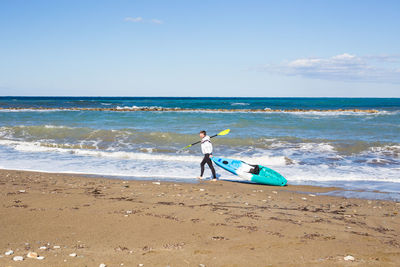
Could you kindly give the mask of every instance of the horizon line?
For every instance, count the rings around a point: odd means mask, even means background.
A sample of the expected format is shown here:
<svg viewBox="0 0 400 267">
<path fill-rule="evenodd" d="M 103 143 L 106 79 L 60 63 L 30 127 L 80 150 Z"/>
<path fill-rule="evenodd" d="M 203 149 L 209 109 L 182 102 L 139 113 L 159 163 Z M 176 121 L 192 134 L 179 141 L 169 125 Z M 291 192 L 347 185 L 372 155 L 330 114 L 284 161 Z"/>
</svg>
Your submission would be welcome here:
<svg viewBox="0 0 400 267">
<path fill-rule="evenodd" d="M 230 97 L 222 96 L 126 96 L 120 95 L 122 96 L 106 96 L 80 95 L 82 96 L 68 95 L 57 96 L 45 95 L 5 95 L 0 97 L 4 98 L 7 97 L 29 97 L 33 98 L 42 97 L 49 97 L 55 98 L 60 97 L 73 97 L 80 98 L 78 97 L 109 98 L 114 98 L 118 97 L 129 98 L 127 97 L 136 98 L 396 98 L 400 98 L 400 97 L 390 97 L 384 96 L 386 97 L 376 96 L 228 96 Z"/>
</svg>

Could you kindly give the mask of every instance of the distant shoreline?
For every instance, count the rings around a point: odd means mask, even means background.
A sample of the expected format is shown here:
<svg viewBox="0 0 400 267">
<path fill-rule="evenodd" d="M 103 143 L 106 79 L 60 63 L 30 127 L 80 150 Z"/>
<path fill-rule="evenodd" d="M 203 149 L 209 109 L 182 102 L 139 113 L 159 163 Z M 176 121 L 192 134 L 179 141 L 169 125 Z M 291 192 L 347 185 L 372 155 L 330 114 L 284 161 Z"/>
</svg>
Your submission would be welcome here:
<svg viewBox="0 0 400 267">
<path fill-rule="evenodd" d="M 288 113 L 307 112 L 340 112 L 363 113 L 379 113 L 379 111 L 375 109 L 296 109 L 272 109 L 268 108 L 264 109 L 218 109 L 196 108 L 177 108 L 155 107 L 148 107 L 116 108 L 81 108 L 79 107 L 63 108 L 62 107 L 56 108 L 34 107 L 30 108 L 16 107 L 12 107 L 10 108 L 0 108 L 0 110 L 35 110 L 39 111 L 43 110 L 52 111 L 102 111 L 115 111 L 119 112 L 124 111 L 152 111 L 185 112 L 194 112 L 198 111 L 203 112 L 244 112 L 265 113 L 269 113 L 284 112 Z"/>
<path fill-rule="evenodd" d="M 400 97 L 389 97 L 367 96 L 363 97 L 359 96 L 274 96 L 270 97 L 266 96 L 232 96 L 234 97 L 216 96 L 211 97 L 203 96 L 86 96 L 70 96 L 66 95 L 58 96 L 50 96 L 46 95 L 40 96 L 18 96 L 6 95 L 4 96 L 0 96 L 0 98 L 108 98 L 112 99 L 119 98 L 146 99 L 146 98 L 150 99 L 154 98 L 173 99 L 179 98 L 180 99 L 258 99 L 262 98 L 269 99 L 326 99 L 400 99 Z"/>
</svg>

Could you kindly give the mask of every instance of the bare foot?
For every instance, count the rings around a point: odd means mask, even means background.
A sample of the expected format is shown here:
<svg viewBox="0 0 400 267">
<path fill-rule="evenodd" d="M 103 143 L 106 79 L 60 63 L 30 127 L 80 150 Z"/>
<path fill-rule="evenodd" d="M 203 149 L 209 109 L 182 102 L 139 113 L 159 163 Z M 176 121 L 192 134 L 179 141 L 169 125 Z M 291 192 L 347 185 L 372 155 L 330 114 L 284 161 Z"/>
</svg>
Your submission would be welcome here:
<svg viewBox="0 0 400 267">
<path fill-rule="evenodd" d="M 201 176 L 199 176 L 196 178 L 202 180 L 204 178 Z"/>
<path fill-rule="evenodd" d="M 218 179 L 214 178 L 210 181 L 216 182 L 217 180 Z"/>
</svg>

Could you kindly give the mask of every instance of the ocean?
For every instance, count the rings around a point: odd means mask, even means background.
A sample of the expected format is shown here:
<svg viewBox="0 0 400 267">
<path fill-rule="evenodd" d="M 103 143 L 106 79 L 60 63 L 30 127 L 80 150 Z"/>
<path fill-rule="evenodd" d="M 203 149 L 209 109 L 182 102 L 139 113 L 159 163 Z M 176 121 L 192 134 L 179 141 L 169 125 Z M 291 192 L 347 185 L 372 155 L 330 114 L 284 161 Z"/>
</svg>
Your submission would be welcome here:
<svg viewBox="0 0 400 267">
<path fill-rule="evenodd" d="M 128 179 L 145 179 L 193 181 L 200 171 L 199 164 L 202 158 L 199 145 L 182 151 L 181 147 L 199 140 L 198 131 L 203 130 L 212 135 L 229 128 L 231 133 L 213 139 L 214 155 L 239 159 L 249 163 L 265 165 L 277 171 L 287 178 L 289 184 L 301 184 L 321 186 L 334 186 L 344 188 L 346 196 L 353 196 L 357 191 L 373 197 L 382 193 L 388 199 L 400 199 L 400 98 L 195 98 L 175 97 L 171 98 L 155 97 L 0 97 L 0 168 L 9 169 L 88 174 Z M 236 180 L 235 176 L 217 167 L 217 172 L 221 179 Z M 272 110 L 272 112 L 253 112 L 253 110 Z M 373 113 L 361 112 L 364 110 L 377 110 Z M 211 175 L 206 167 L 206 177 Z M 286 112 L 294 109 L 299 110 L 295 112 Z M 354 113 L 348 109 L 358 109 Z"/>
</svg>

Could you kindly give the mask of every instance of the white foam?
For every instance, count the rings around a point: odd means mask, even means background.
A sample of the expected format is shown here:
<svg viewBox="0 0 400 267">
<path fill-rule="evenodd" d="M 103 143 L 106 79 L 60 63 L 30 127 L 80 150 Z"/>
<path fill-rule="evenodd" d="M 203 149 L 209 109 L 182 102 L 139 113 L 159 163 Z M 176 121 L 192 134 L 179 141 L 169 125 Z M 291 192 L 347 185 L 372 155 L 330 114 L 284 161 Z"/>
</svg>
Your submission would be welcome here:
<svg viewBox="0 0 400 267">
<path fill-rule="evenodd" d="M 390 164 L 391 162 L 385 159 L 379 158 L 371 158 L 373 159 L 369 159 L 365 162 L 372 164 Z"/>
<path fill-rule="evenodd" d="M 122 106 L 124 107 L 117 106 L 116 109 L 119 110 L 125 110 L 123 109 L 132 110 L 149 109 L 159 109 L 164 107 L 156 106 L 138 106 L 132 105 L 134 106 Z"/>
<path fill-rule="evenodd" d="M 231 103 L 231 106 L 244 106 L 251 105 L 249 103 L 237 102 L 235 103 Z"/>
<path fill-rule="evenodd" d="M 191 179 L 199 174 L 199 165 L 202 155 L 191 155 L 186 153 L 174 154 L 163 154 L 126 151 L 115 151 L 92 149 L 66 148 L 53 147 L 49 144 L 43 144 L 39 142 L 33 142 L 13 140 L 0 140 L 0 159 L 2 168 L 40 171 L 91 174 L 114 176 L 119 176 L 159 178 Z M 383 157 L 374 156 L 369 163 L 382 163 L 375 166 L 361 165 L 350 162 L 344 161 L 337 165 L 322 164 L 318 161 L 313 161 L 309 164 L 304 164 L 308 156 L 317 157 L 329 155 L 337 156 L 332 145 L 325 143 L 294 143 L 274 142 L 276 148 L 284 148 L 278 152 L 287 155 L 296 152 L 304 152 L 309 151 L 313 153 L 301 153 L 301 158 L 293 157 L 303 162 L 288 165 L 286 156 L 273 156 L 273 151 L 257 150 L 251 152 L 253 156 L 237 154 L 228 157 L 244 161 L 250 164 L 258 164 L 270 167 L 282 174 L 290 182 L 315 184 L 327 182 L 340 186 L 349 181 L 355 184 L 362 182 L 373 182 L 400 183 L 400 168 L 388 168 Z M 397 151 L 400 147 L 399 145 L 378 147 L 371 149 L 379 153 L 383 151 Z M 234 180 L 238 178 L 221 169 L 217 168 L 217 172 L 221 174 L 222 178 Z M 208 167 L 205 172 L 209 172 Z"/>
<path fill-rule="evenodd" d="M 51 144 L 42 145 L 44 144 L 37 142 L 18 141 L 10 140 L 0 140 L 0 145 L 4 145 L 9 146 L 18 151 L 23 152 L 50 152 L 65 153 L 85 156 L 100 157 L 119 159 L 140 160 L 165 161 L 195 162 L 200 162 L 202 158 L 201 156 L 185 155 L 180 155 L 154 154 L 150 148 L 149 153 L 143 153 L 120 151 L 114 151 L 92 150 L 87 149 L 65 148 L 56 147 L 55 143 L 53 147 Z M 282 156 L 278 156 L 274 157 L 266 155 L 257 155 L 250 157 L 245 157 L 236 155 L 231 158 L 248 162 L 248 163 L 277 166 L 286 165 L 286 158 Z M 97 146 L 97 144 L 93 144 L 93 146 Z"/>
<path fill-rule="evenodd" d="M 180 155 L 166 155 L 146 153 L 124 152 L 116 152 L 78 149 L 66 149 L 43 147 L 38 143 L 4 140 L 0 140 L 0 156 L 1 168 L 51 172 L 73 173 L 131 177 L 165 179 L 192 179 L 199 175 L 199 164 L 202 156 Z M 282 175 L 291 183 L 322 185 L 326 184 L 347 187 L 365 183 L 367 187 L 369 182 L 392 183 L 400 184 L 400 168 L 389 168 L 381 166 L 356 166 L 352 165 L 340 166 L 333 166 L 326 164 L 318 164 L 314 165 L 298 164 L 286 165 L 286 159 L 282 156 L 278 157 L 261 154 L 257 154 L 253 157 L 237 155 L 233 157 L 251 164 L 259 164 L 271 167 Z M 221 179 L 236 180 L 241 179 L 220 168 L 216 168 L 217 173 L 221 175 Z M 206 168 L 206 176 L 210 175 L 208 168 Z"/>
<path fill-rule="evenodd" d="M 288 166 L 275 168 L 277 171 L 284 175 L 288 181 L 304 181 L 327 182 L 331 182 L 335 181 L 340 187 L 341 182 L 348 181 L 356 182 L 367 181 L 372 181 L 387 182 L 400 183 L 400 171 L 398 170 L 387 168 L 382 168 L 363 166 L 365 167 L 357 166 L 337 166 L 333 168 L 325 164 L 318 165 L 296 165 L 289 168 Z"/>
<path fill-rule="evenodd" d="M 74 127 L 61 126 L 55 125 L 44 125 L 45 128 L 53 129 L 54 127 L 54 129 L 63 128 L 73 129 Z M 27 127 L 25 126 L 19 126 L 22 127 Z"/>
<path fill-rule="evenodd" d="M 167 155 L 148 153 L 142 153 L 119 151 L 103 151 L 99 150 L 77 149 L 64 148 L 48 146 L 44 146 L 39 142 L 28 142 L 24 141 L 4 140 L 0 140 L 0 145 L 5 145 L 13 147 L 16 150 L 22 152 L 53 152 L 73 154 L 86 156 L 101 157 L 120 159 L 141 160 L 175 161 L 198 162 L 202 158 L 198 156 L 180 155 Z"/>
<path fill-rule="evenodd" d="M 400 145 L 384 145 L 386 146 L 372 147 L 369 149 L 370 151 L 371 152 L 382 155 L 383 154 L 388 154 L 390 155 L 399 157 L 400 155 Z"/>
<path fill-rule="evenodd" d="M 195 160 L 191 160 L 191 156 L 188 157 L 182 156 L 176 161 L 171 161 L 173 157 L 165 159 L 158 156 L 149 158 L 152 154 L 147 155 L 144 153 L 131 153 L 127 159 L 119 153 L 102 153 L 102 156 L 95 156 L 91 153 L 69 154 L 71 153 L 38 153 L 30 151 L 24 151 L 13 149 L 0 149 L 0 150 L 1 168 L 8 169 L 14 169 L 36 171 L 89 174 L 113 176 L 136 177 L 142 178 L 179 179 L 192 179 L 199 175 L 199 165 L 201 158 Z M 71 151 L 63 148 L 62 152 Z M 207 168 L 206 175 L 210 174 Z"/>
<path fill-rule="evenodd" d="M 311 143 L 313 142 L 307 143 L 293 143 L 281 141 L 278 141 L 273 143 L 269 146 L 272 148 L 285 149 L 292 152 L 298 151 L 311 152 L 336 152 L 335 147 L 328 143 Z"/>
</svg>

